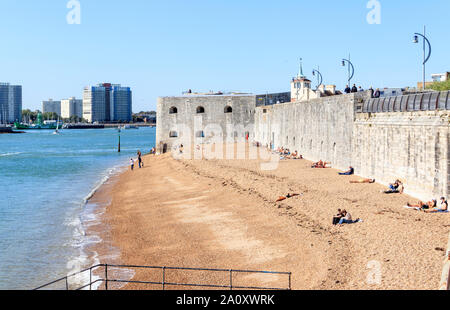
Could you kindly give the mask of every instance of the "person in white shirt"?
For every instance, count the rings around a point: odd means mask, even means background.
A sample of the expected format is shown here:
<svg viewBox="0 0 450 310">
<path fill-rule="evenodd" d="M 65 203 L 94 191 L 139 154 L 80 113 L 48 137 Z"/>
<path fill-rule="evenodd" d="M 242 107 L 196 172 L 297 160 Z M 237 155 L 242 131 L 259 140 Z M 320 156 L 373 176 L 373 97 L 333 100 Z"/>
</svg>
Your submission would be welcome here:
<svg viewBox="0 0 450 310">
<path fill-rule="evenodd" d="M 343 216 L 339 222 L 339 225 L 347 224 L 351 224 L 355 223 L 353 222 L 351 214 L 345 210 L 343 210 L 342 213 Z"/>
</svg>

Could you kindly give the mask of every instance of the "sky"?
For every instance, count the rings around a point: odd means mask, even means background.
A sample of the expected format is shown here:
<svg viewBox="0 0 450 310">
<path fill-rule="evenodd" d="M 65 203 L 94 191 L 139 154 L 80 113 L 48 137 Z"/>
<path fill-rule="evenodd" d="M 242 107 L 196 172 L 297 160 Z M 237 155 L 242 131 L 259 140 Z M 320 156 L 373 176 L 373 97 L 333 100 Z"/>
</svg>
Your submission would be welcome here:
<svg viewBox="0 0 450 310">
<path fill-rule="evenodd" d="M 295 0 L 173 0 L 169 1 L 139 0 L 77 0 L 80 5 L 80 24 L 67 23 L 73 9 L 66 7 L 70 0 L 0 0 L 0 81 L 23 86 L 23 109 L 42 109 L 42 101 L 50 98 L 58 100 L 74 96 L 81 99 L 84 86 L 107 82 L 120 84 L 133 88 L 133 112 L 155 110 L 157 98 L 163 96 L 176 96 L 189 89 L 200 92 L 213 91 L 239 91 L 260 94 L 289 91 L 291 78 L 298 74 L 299 58 L 303 59 L 304 74 L 314 81 L 312 70 L 319 67 L 324 79 L 324 84 L 334 84 L 340 89 L 344 88 L 348 78 L 346 69 L 341 66 L 341 59 L 350 56 L 355 68 L 354 83 L 366 89 L 371 86 L 375 88 L 415 86 L 422 78 L 423 44 L 413 44 L 414 32 L 423 32 L 424 24 L 433 49 L 427 68 L 427 79 L 431 79 L 431 73 L 450 71 L 450 42 L 448 32 L 450 28 L 450 0 L 380 0 L 380 24 L 369 23 L 367 17 L 374 7 L 367 8 L 369 0 L 325 0 L 317 1 Z"/>
</svg>

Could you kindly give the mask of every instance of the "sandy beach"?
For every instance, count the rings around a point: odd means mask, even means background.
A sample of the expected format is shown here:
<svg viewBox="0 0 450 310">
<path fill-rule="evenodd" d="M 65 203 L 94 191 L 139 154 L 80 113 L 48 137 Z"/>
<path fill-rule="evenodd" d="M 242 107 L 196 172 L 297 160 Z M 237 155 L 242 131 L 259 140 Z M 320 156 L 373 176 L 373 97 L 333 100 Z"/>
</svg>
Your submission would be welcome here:
<svg viewBox="0 0 450 310">
<path fill-rule="evenodd" d="M 98 191 L 91 200 L 108 204 L 102 221 L 109 229 L 94 229 L 91 234 L 100 234 L 105 241 L 96 248 L 102 263 L 115 264 L 208 268 L 262 270 L 292 272 L 292 289 L 365 289 L 386 290 L 421 289 L 436 290 L 439 286 L 450 226 L 450 214 L 428 214 L 402 208 L 408 202 L 416 203 L 417 199 L 404 195 L 386 195 L 379 192 L 385 188 L 378 184 L 349 184 L 350 180 L 360 180 L 358 176 L 339 176 L 335 169 L 312 169 L 308 160 L 288 160 L 280 162 L 277 170 L 261 171 L 261 160 L 176 160 L 167 154 L 160 156 L 145 156 L 145 168 L 124 172 Z M 201 272 L 173 272 L 167 275 L 166 281 L 227 285 L 228 274 Z M 236 276 L 236 285 L 274 287 L 287 287 L 287 278 L 282 276 L 243 275 Z M 354 219 L 361 218 L 364 222 L 340 227 L 331 225 L 338 208 L 349 210 Z M 160 271 L 135 270 L 134 280 L 160 281 Z M 124 289 L 160 289 L 160 286 L 140 285 L 126 285 Z M 108 251 L 112 246 L 120 250 L 120 258 L 108 259 Z M 276 203 L 277 197 L 297 192 L 299 196 Z M 166 287 L 166 289 L 184 289 L 188 287 Z"/>
</svg>

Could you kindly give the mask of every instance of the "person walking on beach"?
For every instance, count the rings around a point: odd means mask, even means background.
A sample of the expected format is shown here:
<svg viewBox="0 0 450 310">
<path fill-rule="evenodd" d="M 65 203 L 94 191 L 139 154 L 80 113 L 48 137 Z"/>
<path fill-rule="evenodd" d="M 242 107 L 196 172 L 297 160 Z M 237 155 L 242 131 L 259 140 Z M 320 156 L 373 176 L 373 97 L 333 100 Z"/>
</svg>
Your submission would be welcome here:
<svg viewBox="0 0 450 310">
<path fill-rule="evenodd" d="M 140 150 L 139 149 L 137 153 L 138 157 L 138 160 L 139 168 L 144 167 L 144 164 L 142 158 L 142 154 Z"/>
<path fill-rule="evenodd" d="M 130 163 L 131 171 L 135 170 L 134 169 L 134 162 L 133 158 L 130 159 Z"/>
</svg>

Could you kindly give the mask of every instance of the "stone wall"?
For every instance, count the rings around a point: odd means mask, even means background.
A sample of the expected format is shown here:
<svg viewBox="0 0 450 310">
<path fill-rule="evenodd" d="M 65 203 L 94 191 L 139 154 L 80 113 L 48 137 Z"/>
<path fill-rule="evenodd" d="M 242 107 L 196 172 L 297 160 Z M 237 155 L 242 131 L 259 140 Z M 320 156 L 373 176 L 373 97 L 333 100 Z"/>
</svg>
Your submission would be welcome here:
<svg viewBox="0 0 450 310">
<path fill-rule="evenodd" d="M 243 139 L 248 132 L 250 141 L 256 141 L 273 148 L 284 147 L 300 153 L 307 159 L 315 161 L 321 160 L 331 162 L 334 168 L 344 170 L 353 165 L 358 176 L 377 179 L 377 182 L 384 184 L 392 183 L 396 179 L 400 179 L 406 184 L 406 192 L 420 199 L 426 200 L 450 195 L 450 145 L 449 116 L 446 104 L 441 98 L 449 98 L 447 93 L 414 96 L 414 100 L 406 96 L 381 101 L 369 99 L 369 92 L 318 98 L 303 102 L 291 102 L 257 107 L 258 100 L 261 96 L 250 95 L 165 97 L 158 100 L 157 127 L 157 145 L 169 151 L 174 144 L 179 143 L 183 129 L 190 129 L 186 134 L 195 139 L 193 143 L 208 143 L 211 135 L 210 126 L 219 126 L 221 139 Z M 364 113 L 362 112 L 376 111 L 378 113 Z M 198 107 L 204 108 L 199 114 Z"/>
<path fill-rule="evenodd" d="M 288 148 L 292 151 L 296 150 L 306 158 L 315 161 L 322 160 L 331 162 L 335 168 L 346 169 L 351 165 L 352 157 L 353 128 L 356 112 L 362 108 L 363 101 L 368 98 L 368 92 L 326 97 L 315 99 L 305 102 L 295 102 L 275 105 L 268 107 L 257 107 L 255 117 L 255 140 L 265 145 L 271 145 L 275 148 L 282 147 Z"/>
<path fill-rule="evenodd" d="M 251 133 L 249 139 L 253 139 L 254 117 L 256 102 L 256 95 L 250 95 L 208 96 L 193 96 L 175 97 L 163 97 L 158 99 L 157 108 L 157 125 L 156 142 L 158 147 L 165 147 L 169 151 L 182 137 L 183 133 L 189 135 L 192 140 L 197 139 L 199 143 L 206 143 L 210 137 L 208 127 L 219 126 L 222 132 L 222 138 L 237 138 L 239 134 L 241 139 L 247 130 Z M 244 128 L 244 132 L 235 132 L 235 126 L 240 126 Z M 203 130 L 204 138 L 200 137 Z M 196 109 L 203 108 L 203 112 Z"/>
<path fill-rule="evenodd" d="M 448 111 L 428 111 L 423 112 L 371 113 L 358 113 L 354 125 L 353 150 L 352 163 L 358 175 L 371 178 L 376 178 L 378 182 L 388 184 L 399 178 L 405 182 L 407 193 L 427 201 L 433 198 L 437 199 L 441 196 L 448 196 L 449 192 L 449 142 L 450 136 Z"/>
</svg>

